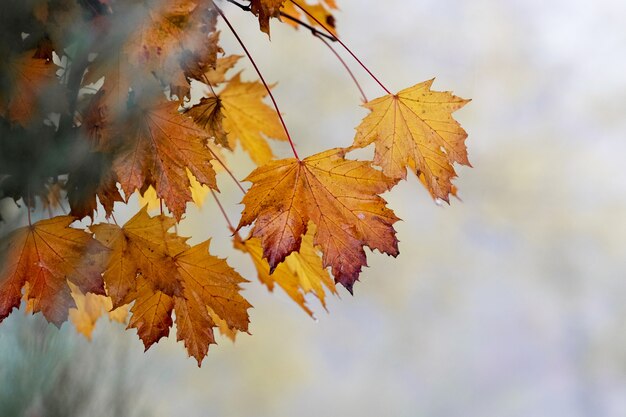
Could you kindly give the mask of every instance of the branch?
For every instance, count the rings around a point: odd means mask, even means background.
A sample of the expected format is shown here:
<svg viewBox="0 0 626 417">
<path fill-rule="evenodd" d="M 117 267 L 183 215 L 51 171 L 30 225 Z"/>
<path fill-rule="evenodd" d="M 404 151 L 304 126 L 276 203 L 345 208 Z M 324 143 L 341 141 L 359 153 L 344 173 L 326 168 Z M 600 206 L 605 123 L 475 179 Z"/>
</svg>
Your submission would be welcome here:
<svg viewBox="0 0 626 417">
<path fill-rule="evenodd" d="M 280 14 L 283 17 L 294 22 L 307 29 L 310 30 L 313 35 L 317 37 L 323 37 L 333 42 L 336 42 L 336 40 L 333 36 L 329 35 L 324 32 L 320 31 L 314 27 L 299 19 L 295 17 L 281 11 Z M 241 4 L 234 0 L 228 0 L 226 1 L 238 7 L 242 10 L 247 11 L 251 11 L 251 7 L 248 5 Z"/>
</svg>

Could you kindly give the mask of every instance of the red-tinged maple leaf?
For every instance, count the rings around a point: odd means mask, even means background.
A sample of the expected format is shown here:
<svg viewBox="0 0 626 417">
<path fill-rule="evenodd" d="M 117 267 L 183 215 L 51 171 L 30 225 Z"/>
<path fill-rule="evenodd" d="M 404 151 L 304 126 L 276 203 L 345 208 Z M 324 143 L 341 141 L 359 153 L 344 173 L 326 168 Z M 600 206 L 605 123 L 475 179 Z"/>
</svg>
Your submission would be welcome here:
<svg viewBox="0 0 626 417">
<path fill-rule="evenodd" d="M 465 141 L 467 134 L 451 114 L 469 102 L 448 92 L 437 92 L 430 89 L 433 79 L 401 91 L 395 95 L 386 95 L 363 105 L 371 111 L 357 128 L 354 147 L 363 147 L 375 143 L 375 153 L 374 164 L 381 166 L 385 175 L 398 179 L 405 179 L 407 167 L 417 174 L 434 198 L 438 198 L 448 201 L 453 189 L 451 180 L 457 176 L 452 163 L 458 163 L 469 166 Z"/>
<path fill-rule="evenodd" d="M 105 294 L 101 275 L 104 267 L 99 255 L 108 250 L 84 230 L 68 227 L 76 218 L 68 216 L 59 216 L 48 220 L 42 220 L 30 226 L 18 229 L 5 238 L 0 249 L 4 260 L 0 269 L 0 321 L 7 317 L 13 308 L 19 307 L 23 287 L 28 283 L 27 299 L 32 302 L 33 313 L 41 311 L 47 320 L 59 326 L 68 319 L 68 309 L 75 306 L 70 293 L 68 282 L 74 283 L 83 293 Z"/>
<path fill-rule="evenodd" d="M 285 258 L 285 261 L 277 266 L 273 273 L 270 273 L 270 267 L 267 260 L 263 258 L 263 250 L 259 238 L 249 238 L 244 242 L 236 234 L 234 244 L 236 248 L 250 255 L 256 268 L 259 279 L 271 292 L 277 284 L 306 312 L 313 317 L 313 313 L 307 305 L 305 295 L 312 293 L 318 298 L 322 305 L 326 308 L 325 299 L 326 294 L 324 288 L 325 286 L 330 293 L 336 294 L 335 285 L 327 270 L 323 266 L 321 257 L 313 243 L 313 237 L 316 232 L 316 226 L 310 222 L 306 235 L 302 239 L 302 243 L 298 252 L 293 252 Z"/>
<path fill-rule="evenodd" d="M 30 50 L 0 63 L 0 75 L 6 75 L 6 80 L 0 79 L 0 85 L 10 86 L 8 94 L 0 91 L 0 110 L 6 113 L 7 118 L 11 121 L 24 125 L 28 124 L 31 119 L 41 114 L 38 110 L 43 110 L 40 101 L 45 95 L 46 90 L 55 86 L 58 82 L 56 76 L 57 67 L 50 60 L 34 58 L 38 50 Z"/>
<path fill-rule="evenodd" d="M 123 129 L 128 139 L 124 149 L 117 153 L 116 158 L 113 162 L 113 168 L 128 199 L 136 189 L 144 189 L 149 185 L 154 185 L 158 196 L 162 199 L 179 221 L 186 209 L 186 203 L 192 201 L 189 181 L 186 170 L 187 168 L 199 182 L 217 190 L 214 170 L 211 164 L 212 155 L 206 144 L 207 134 L 194 124 L 193 120 L 178 112 L 178 103 L 165 101 L 145 108 L 138 106 L 131 112 Z"/>
<path fill-rule="evenodd" d="M 91 226 L 96 238 L 109 248 L 108 263 L 104 275 L 107 292 L 113 302 L 114 307 L 133 302 L 129 328 L 137 328 L 139 336 L 147 349 L 161 338 L 167 336 L 172 323 L 172 311 L 176 312 L 177 338 L 184 341 L 189 354 L 197 360 L 199 365 L 208 352 L 208 346 L 215 342 L 213 332 L 217 319 L 224 321 L 230 330 L 247 332 L 249 320 L 247 310 L 251 305 L 239 294 L 240 286 L 245 280 L 223 260 L 209 254 L 209 241 L 191 247 L 184 242 L 187 240 L 167 231 L 177 222 L 172 218 L 161 215 L 151 218 L 144 208 L 121 228 L 115 225 L 101 224 Z"/>
<path fill-rule="evenodd" d="M 286 0 L 251 0 L 251 10 L 258 18 L 261 31 L 266 32 L 269 36 L 270 30 L 269 19 L 273 17 L 276 18 L 280 16 L 280 10 Z"/>
<path fill-rule="evenodd" d="M 245 206 L 238 228 L 254 223 L 251 236 L 260 238 L 264 255 L 273 271 L 291 253 L 299 249 L 309 221 L 313 222 L 317 227 L 313 243 L 322 250 L 324 267 L 330 266 L 335 279 L 350 291 L 366 261 L 364 245 L 396 257 L 398 253 L 397 241 L 393 225 L 398 219 L 379 195 L 394 186 L 398 182 L 371 167 L 368 162 L 345 160 L 340 150 L 333 149 L 302 160 L 288 159 L 273 161 L 253 171 L 245 180 L 254 183 L 243 199 Z"/>
</svg>

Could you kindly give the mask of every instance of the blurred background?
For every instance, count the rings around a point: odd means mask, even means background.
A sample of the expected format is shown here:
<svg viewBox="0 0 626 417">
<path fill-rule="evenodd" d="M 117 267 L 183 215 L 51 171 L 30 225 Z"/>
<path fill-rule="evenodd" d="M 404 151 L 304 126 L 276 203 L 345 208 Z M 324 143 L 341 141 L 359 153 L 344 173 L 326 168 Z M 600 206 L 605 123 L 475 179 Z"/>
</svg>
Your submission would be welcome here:
<svg viewBox="0 0 626 417">
<path fill-rule="evenodd" d="M 436 76 L 435 90 L 449 90 L 474 101 L 454 115 L 469 133 L 468 146 L 473 169 L 458 168 L 461 201 L 438 207 L 413 176 L 384 196 L 403 221 L 397 224 L 401 255 L 396 259 L 373 253 L 352 298 L 346 291 L 328 300 L 328 313 L 311 298 L 318 320 L 312 320 L 279 289 L 270 295 L 256 280 L 246 285 L 244 295 L 251 301 L 251 336 L 240 335 L 235 344 L 223 338 L 213 347 L 200 370 L 173 336 L 145 352 L 134 331 L 124 332 L 121 324 L 100 320 L 90 343 L 66 323 L 59 332 L 40 318 L 15 313 L 0 327 L 0 414 L 4 416 L 276 416 L 576 417 L 626 415 L 626 121 L 626 3 L 620 0 L 525 0 L 419 0 L 341 1 L 337 16 L 339 35 L 389 88 L 396 91 Z M 225 11 L 250 49 L 267 79 L 280 82 L 274 91 L 302 156 L 351 143 L 356 125 L 366 113 L 359 105 L 359 92 L 331 52 L 309 33 L 273 22 L 271 42 L 259 32 L 250 15 L 225 4 Z M 244 277 L 255 279 L 252 263 L 231 249 L 224 221 L 210 201 L 201 210 L 192 210 L 179 230 L 197 243 L 213 235 L 213 252 L 228 259 Z M 228 184 L 221 194 L 232 218 L 238 220 L 240 194 Z M 383 93 L 357 66 L 351 64 L 371 100 Z M 229 160 L 241 179 L 253 166 L 242 153 Z M 242 53 L 225 28 L 220 36 L 225 50 Z M 278 157 L 289 156 L 288 147 L 275 147 Z M 248 64 L 243 78 L 257 78 Z M 136 202 L 129 207 L 127 219 L 137 208 Z"/>
</svg>

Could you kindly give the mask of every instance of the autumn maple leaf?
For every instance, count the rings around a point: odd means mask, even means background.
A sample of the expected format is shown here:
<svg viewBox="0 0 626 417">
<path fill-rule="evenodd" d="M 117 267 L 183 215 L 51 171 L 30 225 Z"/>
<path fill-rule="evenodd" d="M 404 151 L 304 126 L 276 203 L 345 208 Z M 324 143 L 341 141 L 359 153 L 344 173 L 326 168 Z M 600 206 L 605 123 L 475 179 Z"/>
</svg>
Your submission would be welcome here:
<svg viewBox="0 0 626 417">
<path fill-rule="evenodd" d="M 4 75 L 7 79 L 0 78 L 0 85 L 10 86 L 8 94 L 0 92 L 0 112 L 6 112 L 6 116 L 10 121 L 25 125 L 33 118 L 38 115 L 35 111 L 42 108 L 41 102 L 46 95 L 45 92 L 57 84 L 56 72 L 58 68 L 49 60 L 36 57 L 37 50 L 30 50 L 21 54 L 8 59 L 4 58 L 0 66 L 0 76 Z"/>
<path fill-rule="evenodd" d="M 69 310 L 69 318 L 76 328 L 76 330 L 90 340 L 97 321 L 104 315 L 108 316 L 110 320 L 122 323 L 125 323 L 129 312 L 128 306 L 123 306 L 116 309 L 112 309 L 112 302 L 110 298 L 105 296 L 91 293 L 84 294 L 74 285 L 70 282 L 71 294 L 77 306 Z"/>
<path fill-rule="evenodd" d="M 317 227 L 313 243 L 321 248 L 324 267 L 331 266 L 335 280 L 351 291 L 363 265 L 367 265 L 364 245 L 396 257 L 398 253 L 397 240 L 392 226 L 398 219 L 386 205 L 385 201 L 379 194 L 388 190 L 397 182 L 371 167 L 368 162 L 346 160 L 339 149 L 332 149 L 302 160 L 288 159 L 273 161 L 253 171 L 247 178 L 253 185 L 243 199 L 245 206 L 238 228 L 255 223 L 252 229 L 252 236 L 260 238 L 263 248 L 263 255 L 267 259 L 272 271 L 291 253 L 300 249 L 302 237 L 307 232 L 308 222 L 312 221 Z"/>
<path fill-rule="evenodd" d="M 265 137 L 283 141 L 287 139 L 276 112 L 261 100 L 269 94 L 261 82 L 242 82 L 240 74 L 236 74 L 218 95 L 205 98 L 186 112 L 192 116 L 196 122 L 205 129 L 207 133 L 215 137 L 217 142 L 223 141 L 223 134 L 227 135 L 229 148 L 234 148 L 238 141 L 255 163 L 261 165 L 274 157 Z"/>
<path fill-rule="evenodd" d="M 326 295 L 324 287 L 331 293 L 336 293 L 335 285 L 328 272 L 324 267 L 318 251 L 313 244 L 313 237 L 317 230 L 314 224 L 310 222 L 306 235 L 302 238 L 302 242 L 298 252 L 293 252 L 285 258 L 284 262 L 278 265 L 274 271 L 270 274 L 270 267 L 267 260 L 263 258 L 263 249 L 259 238 L 250 238 L 244 241 L 235 236 L 235 247 L 251 256 L 257 271 L 259 279 L 271 292 L 277 284 L 306 312 L 313 317 L 313 313 L 306 304 L 305 294 L 312 293 L 318 298 L 322 305 L 326 308 L 325 299 Z"/>
<path fill-rule="evenodd" d="M 0 321 L 7 317 L 13 308 L 19 307 L 22 294 L 22 288 L 28 283 L 27 299 L 32 302 L 33 313 L 41 311 L 47 320 L 58 326 L 67 320 L 69 308 L 76 306 L 70 294 L 69 282 L 75 284 L 82 293 L 105 294 L 102 277 L 103 263 L 98 255 L 108 250 L 84 230 L 68 227 L 76 218 L 69 216 L 59 216 L 51 219 L 40 221 L 29 226 L 18 229 L 4 239 L 0 251 L 3 260 L 0 269 Z"/>
<path fill-rule="evenodd" d="M 251 2 L 250 6 L 253 13 L 258 16 L 260 28 L 261 30 L 269 35 L 270 33 L 269 19 L 273 17 L 276 18 L 280 16 L 280 10 L 282 6 L 286 0 L 250 0 Z"/>
<path fill-rule="evenodd" d="M 158 197 L 162 199 L 178 220 L 185 212 L 187 202 L 192 201 L 189 181 L 186 169 L 188 169 L 199 182 L 217 190 L 214 170 L 210 162 L 214 158 L 206 145 L 207 136 L 205 132 L 195 125 L 192 120 L 178 111 L 178 103 L 166 101 L 159 104 L 142 108 L 138 106 L 128 118 L 124 130 L 128 136 L 128 141 L 113 162 L 113 168 L 128 199 L 136 189 L 142 190 L 154 184 Z"/>
<path fill-rule="evenodd" d="M 384 173 L 391 178 L 405 179 L 407 167 L 420 176 L 424 184 L 434 197 L 449 201 L 449 194 L 455 193 L 451 181 L 456 175 L 453 165 L 454 162 L 470 166 L 464 141 L 468 135 L 452 117 L 452 113 L 465 105 L 470 101 L 455 96 L 448 92 L 437 92 L 430 89 L 433 79 L 403 90 L 395 95 L 386 95 L 363 105 L 371 111 L 357 128 L 354 147 L 364 147 L 372 143 L 376 144 L 374 163 L 382 167 Z"/>
<path fill-rule="evenodd" d="M 213 328 L 219 325 L 216 320 L 224 321 L 229 330 L 247 332 L 249 320 L 247 310 L 251 305 L 239 294 L 240 286 L 245 280 L 222 259 L 209 255 L 209 241 L 191 247 L 186 243 L 186 239 L 169 232 L 176 222 L 173 218 L 161 215 L 152 217 L 143 209 L 122 227 L 109 224 L 99 224 L 91 227 L 97 239 L 110 248 L 107 266 L 104 272 L 104 279 L 114 307 L 133 302 L 129 328 L 137 328 L 138 334 L 147 349 L 161 338 L 167 336 L 173 323 L 172 312 L 176 312 L 177 334 L 178 340 L 183 340 L 190 354 L 200 363 L 207 353 L 209 345 L 215 343 Z"/>
</svg>

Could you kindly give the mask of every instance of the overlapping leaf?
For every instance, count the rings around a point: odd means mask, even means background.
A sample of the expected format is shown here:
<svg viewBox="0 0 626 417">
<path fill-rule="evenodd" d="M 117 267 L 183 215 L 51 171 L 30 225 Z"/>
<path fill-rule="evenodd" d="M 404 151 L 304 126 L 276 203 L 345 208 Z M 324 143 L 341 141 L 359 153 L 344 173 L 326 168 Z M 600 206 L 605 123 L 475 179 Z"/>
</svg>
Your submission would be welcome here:
<svg viewBox="0 0 626 417">
<path fill-rule="evenodd" d="M 317 227 L 313 242 L 322 250 L 324 267 L 330 266 L 336 281 L 351 290 L 363 266 L 367 265 L 364 245 L 396 257 L 398 253 L 397 241 L 393 225 L 398 219 L 386 205 L 385 201 L 379 194 L 388 190 L 397 182 L 371 167 L 367 162 L 346 160 L 338 149 L 333 149 L 302 160 L 290 159 L 274 161 L 254 170 L 247 178 L 253 185 L 243 199 L 245 206 L 238 228 L 255 223 L 252 229 L 252 236 L 260 238 L 263 249 L 263 256 L 267 259 L 272 272 L 291 253 L 299 250 L 309 222 L 313 222 Z"/>
<path fill-rule="evenodd" d="M 57 67 L 49 60 L 36 57 L 37 50 L 30 50 L 21 54 L 8 59 L 4 58 L 0 66 L 0 86 L 9 93 L 0 91 L 0 109 L 10 121 L 25 125 L 34 117 L 41 114 L 37 110 L 42 110 L 41 101 L 45 95 L 46 90 L 57 84 L 56 73 Z"/>
<path fill-rule="evenodd" d="M 326 289 L 331 293 L 336 293 L 335 285 L 327 270 L 323 266 L 321 258 L 313 243 L 313 237 L 316 232 L 315 224 L 309 224 L 306 235 L 302 238 L 302 242 L 298 252 L 293 252 L 285 258 L 284 262 L 278 265 L 274 271 L 270 274 L 270 267 L 267 260 L 263 258 L 263 249 L 259 238 L 251 238 L 243 241 L 235 237 L 235 248 L 250 254 L 256 268 L 259 279 L 271 292 L 277 284 L 304 310 L 310 315 L 314 315 L 307 305 L 305 296 L 309 293 L 313 293 L 325 308 Z"/>
<path fill-rule="evenodd" d="M 261 82 L 242 82 L 239 73 L 231 79 L 223 90 L 216 96 L 209 96 L 193 107 L 187 112 L 200 125 L 219 142 L 225 133 L 227 135 L 229 147 L 234 148 L 235 143 L 240 143 L 243 149 L 248 153 L 255 163 L 262 165 L 274 157 L 266 138 L 270 138 L 283 141 L 287 140 L 286 136 L 275 111 L 263 102 L 268 93 Z"/>
<path fill-rule="evenodd" d="M 48 220 L 39 221 L 31 226 L 18 229 L 3 240 L 0 255 L 3 260 L 0 269 L 0 321 L 7 317 L 13 308 L 19 307 L 22 296 L 22 289 L 28 283 L 27 299 L 32 302 L 32 312 L 42 312 L 46 319 L 58 326 L 67 320 L 69 308 L 76 306 L 70 294 L 69 282 L 75 284 L 82 293 L 104 294 L 104 288 L 101 274 L 104 268 L 100 255 L 107 251 L 106 247 L 93 239 L 91 235 L 83 230 L 68 227 L 76 219 L 70 216 L 59 216 Z"/>
<path fill-rule="evenodd" d="M 375 143 L 375 154 L 374 163 L 382 168 L 384 173 L 391 178 L 406 179 L 406 167 L 418 175 L 433 197 L 448 201 L 450 193 L 455 194 L 451 181 L 456 175 L 453 163 L 469 165 L 465 140 L 467 135 L 458 122 L 452 118 L 452 113 L 465 105 L 469 101 L 455 96 L 448 92 L 437 92 L 430 89 L 433 79 L 401 91 L 395 95 L 387 95 L 364 104 L 371 112 L 358 127 L 354 143 L 354 147 L 363 147 Z"/>
<path fill-rule="evenodd" d="M 249 320 L 247 310 L 251 305 L 239 294 L 240 286 L 245 280 L 224 261 L 209 254 L 209 241 L 190 247 L 186 240 L 168 231 L 175 223 L 175 219 L 164 216 L 150 217 L 144 208 L 121 228 L 115 225 L 103 224 L 92 226 L 96 238 L 111 249 L 104 275 L 107 291 L 115 306 L 133 302 L 129 328 L 135 328 L 147 349 L 161 338 L 167 336 L 173 322 L 172 311 L 176 314 L 178 340 L 183 340 L 188 352 L 200 363 L 206 355 L 210 344 L 215 342 L 212 328 L 217 326 L 212 315 L 224 321 L 229 330 L 247 332 Z"/>
<path fill-rule="evenodd" d="M 197 127 L 192 120 L 179 112 L 177 102 L 166 102 L 146 108 L 138 107 L 128 119 L 124 130 L 128 136 L 128 142 L 123 150 L 118 153 L 113 163 L 113 168 L 125 193 L 127 198 L 137 189 L 142 190 L 153 184 L 158 197 L 162 199 L 175 216 L 179 220 L 185 212 L 187 202 L 192 201 L 189 182 L 187 168 L 200 183 L 216 189 L 215 172 L 211 165 L 212 155 L 206 144 L 207 134 Z"/>
<path fill-rule="evenodd" d="M 91 340 L 93 331 L 98 320 L 104 315 L 108 316 L 110 320 L 125 324 L 129 311 L 128 306 L 123 306 L 116 309 L 112 309 L 112 302 L 110 298 L 105 296 L 91 293 L 83 294 L 77 287 L 70 283 L 72 297 L 76 303 L 76 307 L 69 310 L 69 318 L 76 328 L 77 331 L 82 334 L 89 340 Z"/>
</svg>

